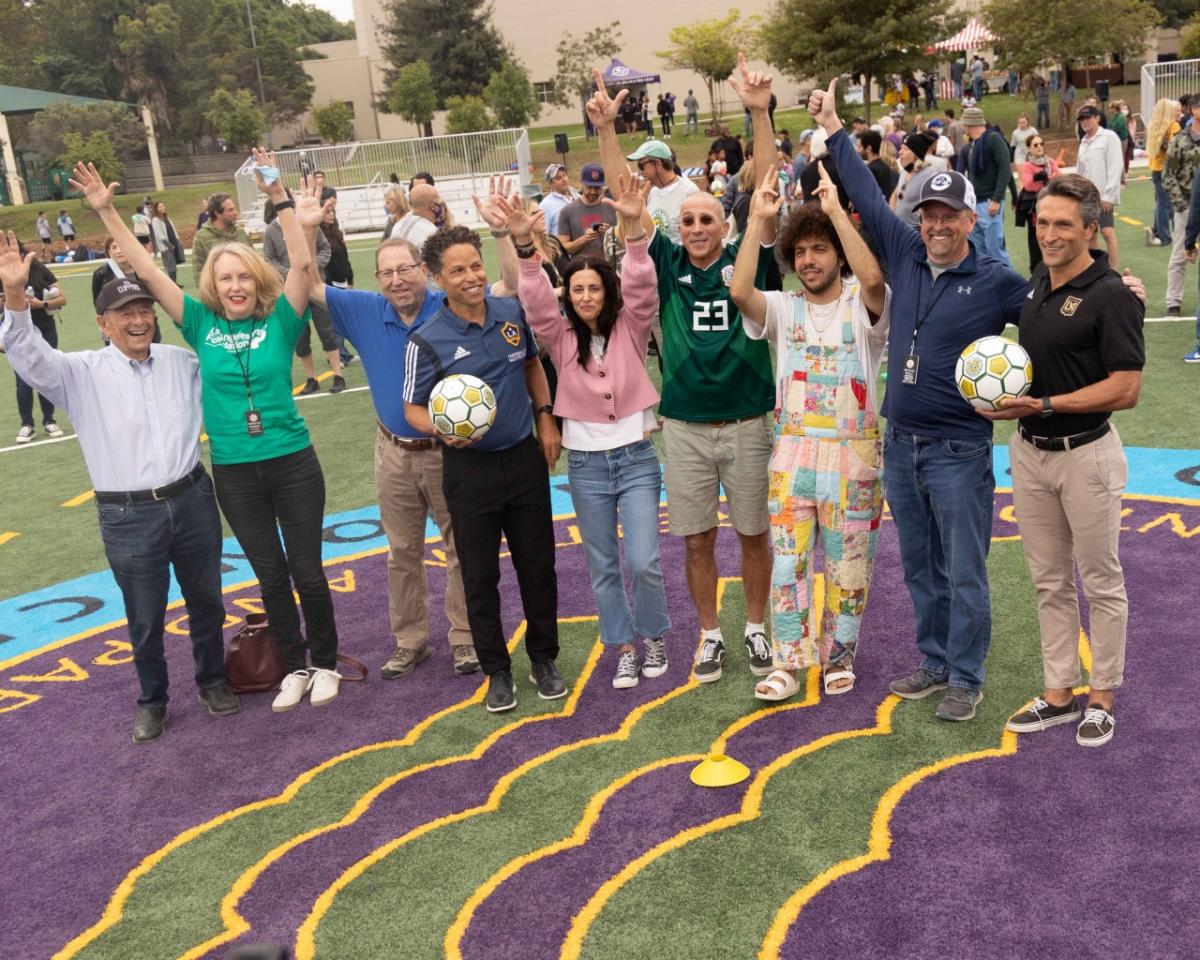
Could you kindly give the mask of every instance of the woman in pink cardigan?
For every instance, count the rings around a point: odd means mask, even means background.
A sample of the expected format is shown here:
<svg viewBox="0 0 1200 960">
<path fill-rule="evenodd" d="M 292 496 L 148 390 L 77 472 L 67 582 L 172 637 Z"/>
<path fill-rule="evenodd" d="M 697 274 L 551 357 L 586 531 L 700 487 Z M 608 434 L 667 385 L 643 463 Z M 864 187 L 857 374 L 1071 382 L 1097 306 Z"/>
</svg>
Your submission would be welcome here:
<svg viewBox="0 0 1200 960">
<path fill-rule="evenodd" d="M 639 675 L 651 678 L 664 674 L 668 665 L 664 636 L 670 625 L 659 558 L 658 534 L 661 479 L 656 449 L 648 435 L 657 427 L 653 409 L 659 398 L 644 366 L 652 321 L 658 312 L 657 279 L 641 220 L 650 184 L 635 177 L 622 185 L 618 201 L 604 199 L 620 216 L 627 250 L 620 279 L 610 264 L 597 257 L 575 257 L 563 272 L 563 294 L 556 296 L 532 241 L 534 220 L 518 209 L 512 211 L 508 222 L 520 261 L 519 295 L 532 329 L 549 351 L 559 376 L 554 412 L 563 419 L 563 445 L 568 451 L 568 478 L 598 609 L 602 642 L 620 651 L 613 686 L 620 689 L 637 686 Z M 632 608 L 624 586 L 621 562 L 621 540 L 633 590 Z M 644 657 L 640 659 L 634 641 L 639 633 L 644 639 Z"/>
</svg>

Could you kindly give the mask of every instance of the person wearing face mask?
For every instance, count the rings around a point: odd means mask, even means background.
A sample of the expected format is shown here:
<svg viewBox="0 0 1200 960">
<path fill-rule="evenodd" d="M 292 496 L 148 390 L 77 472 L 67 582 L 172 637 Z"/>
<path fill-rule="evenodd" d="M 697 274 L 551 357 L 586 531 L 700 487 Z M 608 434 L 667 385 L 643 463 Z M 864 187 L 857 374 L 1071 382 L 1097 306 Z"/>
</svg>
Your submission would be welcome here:
<svg viewBox="0 0 1200 960">
<path fill-rule="evenodd" d="M 1022 189 L 1016 208 L 1016 226 L 1027 225 L 1030 271 L 1040 264 L 1043 258 L 1036 232 L 1036 205 L 1038 196 L 1050 181 L 1059 174 L 1059 165 L 1045 153 L 1045 140 L 1040 133 L 1028 139 L 1026 158 L 1019 170 Z"/>
<path fill-rule="evenodd" d="M 277 713 L 293 709 L 310 692 L 313 706 L 329 705 L 337 696 L 341 677 L 336 670 L 338 641 L 332 597 L 321 559 L 325 484 L 321 467 L 292 393 L 291 375 L 293 346 L 305 325 L 315 265 L 300 224 L 318 226 L 324 214 L 320 204 L 308 191 L 289 201 L 272 154 L 254 150 L 255 178 L 279 215 L 290 265 L 286 281 L 253 249 L 241 243 L 222 243 L 212 247 L 198 276 L 199 300 L 186 295 L 157 267 L 152 256 L 139 245 L 112 205 L 117 184 L 105 185 L 93 165 L 77 164 L 71 185 L 82 192 L 116 240 L 131 264 L 199 358 L 205 427 L 209 437 L 217 500 L 260 584 L 263 604 L 280 654 L 288 671 L 271 708 Z M 292 590 L 298 594 L 304 615 L 304 635 Z"/>
<path fill-rule="evenodd" d="M 926 133 L 914 133 L 908 135 L 903 141 L 898 158 L 901 169 L 900 177 L 890 202 L 898 217 L 915 228 L 919 228 L 919 218 L 915 205 L 925 182 L 939 172 L 939 168 L 926 164 L 926 157 L 936 142 L 936 138 Z"/>
<path fill-rule="evenodd" d="M 566 266 L 561 300 L 555 293 L 532 244 L 533 220 L 516 207 L 509 222 L 517 248 L 533 251 L 521 260 L 519 295 L 532 329 L 548 348 L 559 376 L 554 412 L 563 418 L 563 446 L 568 452 L 568 479 L 599 613 L 602 643 L 618 652 L 612 685 L 619 689 L 635 687 L 640 677 L 653 678 L 665 673 L 668 663 L 665 635 L 670 626 L 658 549 L 658 522 L 661 481 L 656 450 L 648 435 L 657 428 L 653 408 L 659 397 L 644 367 L 651 325 L 658 308 L 655 267 L 647 254 L 648 238 L 641 221 L 650 182 L 624 177 L 618 200 L 604 199 L 605 206 L 620 216 L 627 251 L 620 280 L 608 262 L 596 257 L 576 257 Z M 633 593 L 632 609 L 624 586 L 621 561 L 622 545 Z M 634 637 L 643 636 L 644 652 L 640 658 Z M 618 517 L 624 533 L 618 536 Z"/>
<path fill-rule="evenodd" d="M 823 668 L 825 694 L 836 695 L 852 690 L 859 629 L 868 594 L 882 510 L 880 431 L 875 391 L 889 327 L 888 293 L 881 270 L 837 196 L 836 188 L 818 160 L 818 203 L 806 203 L 791 211 L 778 245 L 781 262 L 793 267 L 803 287 L 798 293 L 764 292 L 755 287 L 753 246 L 784 203 L 767 178 L 754 195 L 745 244 L 739 252 L 730 291 L 742 312 L 748 336 L 773 342 L 776 356 L 775 444 L 770 466 L 771 488 L 769 503 L 774 556 L 771 583 L 773 670 L 754 690 L 759 699 L 775 701 L 789 698 L 800 690 L 796 672 L 819 662 Z M 817 532 L 825 551 L 825 611 L 814 610 L 811 602 Z M 817 622 L 821 623 L 821 644 L 816 642 Z"/>
</svg>

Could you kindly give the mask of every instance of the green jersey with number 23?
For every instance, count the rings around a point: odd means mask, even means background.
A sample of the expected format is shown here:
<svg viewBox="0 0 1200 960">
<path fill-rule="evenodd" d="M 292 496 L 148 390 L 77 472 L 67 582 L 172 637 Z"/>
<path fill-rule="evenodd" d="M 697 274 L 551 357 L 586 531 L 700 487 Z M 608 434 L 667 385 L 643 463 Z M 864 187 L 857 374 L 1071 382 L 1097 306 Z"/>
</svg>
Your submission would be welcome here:
<svg viewBox="0 0 1200 960">
<path fill-rule="evenodd" d="M 775 395 L 772 364 L 766 340 L 750 340 L 743 331 L 740 313 L 728 294 L 739 242 L 727 244 L 719 257 L 704 270 L 693 266 L 683 246 L 673 242 L 660 230 L 652 239 L 648 249 L 657 269 L 662 332 L 663 386 L 659 411 L 662 416 L 678 420 L 702 422 L 739 419 L 762 414 L 774 409 Z M 763 290 L 767 268 L 774 250 L 766 246 L 760 251 L 755 285 Z"/>
</svg>

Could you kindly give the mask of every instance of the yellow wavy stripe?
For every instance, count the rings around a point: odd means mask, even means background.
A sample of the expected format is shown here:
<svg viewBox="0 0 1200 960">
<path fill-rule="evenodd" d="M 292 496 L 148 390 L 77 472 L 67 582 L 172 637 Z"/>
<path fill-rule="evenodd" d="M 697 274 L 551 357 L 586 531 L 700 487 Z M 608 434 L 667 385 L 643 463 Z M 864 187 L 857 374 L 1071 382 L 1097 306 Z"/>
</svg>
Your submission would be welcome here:
<svg viewBox="0 0 1200 960">
<path fill-rule="evenodd" d="M 574 830 L 568 837 L 513 859 L 493 875 L 470 896 L 447 932 L 443 947 L 449 960 L 462 960 L 461 943 L 479 906 L 489 898 L 503 883 L 530 864 L 586 843 L 608 801 L 624 788 L 646 774 L 677 764 L 702 761 L 709 754 L 684 754 L 663 758 L 635 769 L 615 780 L 591 798 Z M 723 753 L 730 738 L 753 723 L 782 712 L 812 706 L 819 702 L 820 670 L 815 666 L 807 672 L 806 696 L 802 701 L 761 709 L 734 722 L 713 742 L 708 753 Z"/>
<path fill-rule="evenodd" d="M 298 929 L 295 951 L 296 960 L 314 960 L 316 931 L 338 894 L 372 867 L 400 847 L 436 829 L 498 809 L 501 800 L 514 783 L 526 773 L 558 757 L 593 744 L 627 740 L 636 724 L 652 710 L 700 686 L 689 671 L 688 680 L 682 685 L 655 699 L 641 705 L 629 713 L 616 731 L 565 744 L 525 762 L 500 779 L 484 804 L 431 821 L 379 847 L 349 867 L 317 898 L 312 909 Z M 717 586 L 717 606 L 720 611 L 726 587 L 741 578 L 719 578 Z"/>
<path fill-rule="evenodd" d="M 890 860 L 890 820 L 900 800 L 920 782 L 957 765 L 983 759 L 1013 755 L 1017 750 L 1017 734 L 1004 730 L 999 746 L 941 759 L 908 774 L 889 788 L 880 800 L 873 818 L 867 853 L 840 861 L 824 871 L 790 897 L 776 914 L 758 953 L 759 960 L 777 960 L 788 931 L 806 905 L 820 892 L 837 880 L 876 862 Z"/>
<path fill-rule="evenodd" d="M 781 755 L 757 773 L 746 793 L 739 811 L 683 831 L 660 843 L 632 861 L 600 887 L 573 919 L 560 953 L 560 960 L 577 960 L 590 927 L 614 895 L 640 872 L 667 853 L 680 849 L 694 841 L 729 828 L 752 821 L 760 815 L 762 799 L 766 786 L 776 774 L 799 758 L 816 752 L 835 743 L 863 737 L 885 735 L 892 732 L 891 716 L 900 698 L 889 694 L 876 710 L 876 721 L 873 726 L 829 734 Z"/>
<path fill-rule="evenodd" d="M 251 926 L 237 910 L 237 906 L 265 870 L 288 853 L 312 839 L 349 826 L 362 817 L 380 795 L 402 781 L 430 770 L 478 759 L 498 741 L 520 727 L 573 714 L 599 660 L 603 645 L 596 642 L 562 711 L 523 717 L 494 730 L 468 753 L 442 758 L 412 767 L 384 779 L 362 795 L 341 819 L 312 829 L 290 839 L 272 849 L 239 876 L 221 902 L 220 909 L 224 930 L 179 956 L 179 960 L 198 960 L 216 948 L 249 932 Z M 559 623 L 597 622 L 597 616 L 561 617 Z M 477 701 L 482 695 L 482 686 L 475 696 Z"/>
<path fill-rule="evenodd" d="M 303 787 L 325 771 L 347 760 L 379 750 L 412 745 L 436 721 L 482 701 L 486 685 L 482 683 L 472 695 L 428 716 L 410 730 L 402 739 L 368 744 L 333 757 L 299 775 L 278 795 L 234 808 L 180 834 L 140 862 L 121 882 L 110 899 L 100 920 L 73 939 L 54 955 L 52 960 L 66 960 L 73 957 L 121 920 L 125 907 L 137 883 L 172 853 L 197 838 L 246 814 L 289 803 Z M 514 648 L 524 634 L 526 625 L 522 620 L 509 644 L 510 650 Z"/>
</svg>

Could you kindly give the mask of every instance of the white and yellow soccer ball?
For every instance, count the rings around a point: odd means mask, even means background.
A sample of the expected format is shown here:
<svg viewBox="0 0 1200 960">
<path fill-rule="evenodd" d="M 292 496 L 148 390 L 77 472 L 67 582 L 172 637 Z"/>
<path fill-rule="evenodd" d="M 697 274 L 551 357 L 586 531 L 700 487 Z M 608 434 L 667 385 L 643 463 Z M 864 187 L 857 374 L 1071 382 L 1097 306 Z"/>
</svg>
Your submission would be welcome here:
<svg viewBox="0 0 1200 960">
<path fill-rule="evenodd" d="M 1018 343 L 1000 336 L 986 336 L 968 345 L 961 353 L 956 363 L 955 382 L 960 395 L 976 408 L 989 411 L 999 409 L 1001 400 L 1024 396 L 1031 389 L 1033 373 L 1031 361 L 1027 353 Z"/>
<path fill-rule="evenodd" d="M 435 385 L 428 401 L 428 409 L 434 426 L 441 434 L 466 440 L 478 439 L 487 433 L 494 422 L 496 414 L 496 400 L 493 390 L 480 378 L 467 374 L 450 374 Z"/>
</svg>

